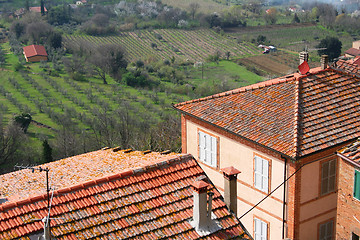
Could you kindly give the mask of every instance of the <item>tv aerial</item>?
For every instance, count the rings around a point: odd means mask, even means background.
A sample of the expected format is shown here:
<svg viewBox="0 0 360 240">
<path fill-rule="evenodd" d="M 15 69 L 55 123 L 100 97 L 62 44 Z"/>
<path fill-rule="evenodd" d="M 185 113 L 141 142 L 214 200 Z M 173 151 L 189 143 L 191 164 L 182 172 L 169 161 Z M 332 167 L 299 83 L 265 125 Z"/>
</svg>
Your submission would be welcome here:
<svg viewBox="0 0 360 240">
<path fill-rule="evenodd" d="M 39 238 L 38 236 L 38 240 L 49 240 L 51 239 L 50 222 L 51 219 L 64 219 L 62 218 L 51 218 L 50 215 L 52 200 L 53 200 L 54 188 L 49 188 L 49 173 L 50 169 L 48 168 L 29 166 L 15 165 L 15 168 L 24 169 L 28 169 L 32 171 L 33 174 L 36 171 L 42 172 L 45 171 L 46 173 L 46 182 L 47 202 L 47 207 L 48 211 L 46 216 L 44 218 L 40 219 L 34 219 L 32 220 L 37 221 L 41 220 L 44 224 L 44 233 Z M 52 189 L 51 198 L 50 197 L 50 190 Z"/>
</svg>

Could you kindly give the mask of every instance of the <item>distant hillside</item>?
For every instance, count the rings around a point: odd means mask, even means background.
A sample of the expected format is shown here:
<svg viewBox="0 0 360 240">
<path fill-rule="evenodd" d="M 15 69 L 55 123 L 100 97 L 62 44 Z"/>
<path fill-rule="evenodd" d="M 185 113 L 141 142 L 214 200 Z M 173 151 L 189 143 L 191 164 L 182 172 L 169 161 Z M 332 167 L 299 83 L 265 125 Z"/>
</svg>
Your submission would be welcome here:
<svg viewBox="0 0 360 240">
<path fill-rule="evenodd" d="M 118 44 L 124 47 L 127 53 L 128 61 L 133 62 L 140 59 L 144 60 L 150 57 L 154 57 L 158 59 L 170 59 L 174 56 L 179 62 L 186 61 L 203 61 L 210 55 L 215 54 L 218 50 L 224 59 L 227 52 L 230 52 L 230 59 L 253 55 L 262 53 L 255 45 L 247 42 L 238 43 L 238 41 L 226 35 L 219 34 L 212 30 L 207 29 L 191 30 L 165 29 L 157 29 L 155 30 L 140 30 L 132 32 L 124 32 L 117 36 L 97 37 L 82 35 L 77 36 L 73 35 L 68 35 L 64 37 L 64 47 L 71 49 L 79 49 L 81 47 L 85 49 L 92 49 L 99 45 L 110 43 Z"/>
</svg>

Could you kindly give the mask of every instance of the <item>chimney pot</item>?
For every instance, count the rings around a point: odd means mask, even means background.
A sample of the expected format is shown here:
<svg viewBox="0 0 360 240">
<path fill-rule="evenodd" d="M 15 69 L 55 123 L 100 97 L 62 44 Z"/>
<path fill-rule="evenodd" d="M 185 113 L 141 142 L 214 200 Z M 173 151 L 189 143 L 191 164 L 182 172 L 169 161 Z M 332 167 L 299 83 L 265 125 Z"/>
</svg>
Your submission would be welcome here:
<svg viewBox="0 0 360 240">
<path fill-rule="evenodd" d="M 323 70 L 327 68 L 328 66 L 328 55 L 322 55 L 321 58 L 321 62 L 320 60 L 321 65 L 321 69 Z"/>
<path fill-rule="evenodd" d="M 202 181 L 197 181 L 191 184 L 193 186 L 194 190 L 193 194 L 194 198 L 193 217 L 193 225 L 196 231 L 200 230 L 200 231 L 207 228 L 209 224 L 208 211 L 209 211 L 207 207 L 207 189 L 210 184 L 207 183 L 201 180 Z"/>
<path fill-rule="evenodd" d="M 237 175 L 242 172 L 237 169 L 232 166 L 220 170 L 223 172 L 224 178 L 224 199 L 228 209 L 236 215 L 237 213 Z"/>
<path fill-rule="evenodd" d="M 301 65 L 304 61 L 308 62 L 309 57 L 309 53 L 307 51 L 303 51 L 299 53 L 299 61 L 300 59 L 299 65 Z"/>
</svg>

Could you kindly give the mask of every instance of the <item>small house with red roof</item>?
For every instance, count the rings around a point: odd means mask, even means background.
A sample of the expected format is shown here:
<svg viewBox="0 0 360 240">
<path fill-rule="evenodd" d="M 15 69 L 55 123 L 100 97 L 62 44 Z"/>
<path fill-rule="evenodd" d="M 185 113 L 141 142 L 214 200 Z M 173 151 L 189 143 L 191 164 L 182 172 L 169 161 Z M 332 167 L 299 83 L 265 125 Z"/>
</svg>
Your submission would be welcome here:
<svg viewBox="0 0 360 240">
<path fill-rule="evenodd" d="M 50 183 L 54 189 L 49 196 L 44 192 L 46 184 L 43 172 L 32 172 L 26 169 L 6 174 L 0 176 L 0 193 L 4 200 L 0 202 L 0 239 L 39 239 L 43 237 L 48 240 L 51 235 L 54 239 L 252 239 L 242 224 L 230 210 L 224 199 L 193 157 L 189 154 L 159 153 L 148 151 L 141 151 L 121 150 L 117 148 L 105 148 L 100 150 L 41 165 L 40 167 L 49 169 Z M 233 169 L 224 169 L 224 181 L 225 189 L 234 188 L 238 171 Z M 229 191 L 230 201 L 237 197 Z"/>
<path fill-rule="evenodd" d="M 24 47 L 23 48 L 23 53 L 26 60 L 26 62 L 32 62 L 47 61 L 48 59 L 48 55 L 46 51 L 44 46 L 40 45 L 32 45 Z"/>
<path fill-rule="evenodd" d="M 345 57 L 349 57 L 353 58 L 359 56 L 360 56 L 360 40 L 356 41 L 355 40 L 352 44 L 352 48 L 349 49 L 345 51 Z"/>
<path fill-rule="evenodd" d="M 30 12 L 41 13 L 41 7 L 39 6 L 35 6 L 37 7 L 29 7 L 29 10 Z M 44 12 L 47 12 L 47 10 L 45 6 L 44 8 Z"/>
<path fill-rule="evenodd" d="M 351 232 L 338 234 L 337 230 L 344 221 L 338 222 L 338 198 L 340 169 L 336 152 L 360 137 L 360 79 L 359 75 L 341 68 L 339 64 L 335 66 L 329 66 L 324 57 L 320 67 L 270 80 L 206 97 L 177 104 L 173 106 L 181 113 L 182 151 L 193 155 L 217 188 L 221 190 L 221 168 L 233 166 L 241 171 L 237 181 L 238 195 L 238 206 L 237 213 L 244 225 L 254 237 L 255 240 L 302 239 L 339 239 L 351 239 Z M 358 212 L 347 216 L 350 220 L 359 219 Z M 353 226 L 360 230 L 360 221 L 355 221 Z M 352 184 L 354 172 L 348 178 Z"/>
</svg>

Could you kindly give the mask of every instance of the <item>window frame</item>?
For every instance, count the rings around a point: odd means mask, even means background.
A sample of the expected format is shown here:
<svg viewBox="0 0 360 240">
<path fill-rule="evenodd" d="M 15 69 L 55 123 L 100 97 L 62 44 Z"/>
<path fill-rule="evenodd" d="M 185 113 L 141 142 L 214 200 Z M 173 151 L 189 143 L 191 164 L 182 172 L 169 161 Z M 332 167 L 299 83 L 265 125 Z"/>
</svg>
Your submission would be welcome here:
<svg viewBox="0 0 360 240">
<path fill-rule="evenodd" d="M 335 191 L 337 187 L 337 175 L 338 165 L 337 167 L 338 162 L 336 158 L 330 158 L 332 159 L 322 161 L 320 162 L 319 173 L 319 196 L 324 196 L 329 194 L 335 192 Z M 326 181 L 327 187 L 326 191 L 323 192 L 323 183 L 325 180 L 323 176 L 323 168 L 324 164 L 329 164 L 328 167 L 328 173 L 326 177 Z M 331 167 L 331 163 L 329 162 L 334 162 L 335 165 L 333 174 L 330 173 Z M 334 184 L 333 189 L 330 189 L 330 182 L 331 178 L 333 178 Z"/>
<path fill-rule="evenodd" d="M 253 218 L 253 232 L 254 240 L 267 240 L 270 239 L 270 222 L 266 221 L 263 219 L 259 217 L 254 215 Z M 262 232 L 262 230 L 260 234 L 260 239 L 257 239 L 256 228 L 256 222 L 257 220 L 260 221 L 261 225 L 261 229 L 263 226 L 263 224 L 266 224 L 266 233 L 265 237 Z M 264 239 L 263 237 L 264 237 L 266 238 Z"/>
<path fill-rule="evenodd" d="M 258 154 L 254 153 L 253 160 L 253 184 L 254 188 L 260 191 L 265 193 L 269 193 L 271 188 L 271 159 L 265 157 Z M 264 171 L 264 162 L 267 162 L 267 177 L 266 175 L 267 181 L 267 189 L 262 186 L 263 187 L 257 187 L 259 186 L 255 183 L 259 182 L 256 180 L 258 175 L 260 174 L 261 179 L 261 183 L 263 183 Z M 261 172 L 257 172 L 257 158 L 260 158 L 262 161 L 262 170 Z"/>
<path fill-rule="evenodd" d="M 360 171 L 356 169 L 355 168 L 354 177 L 354 184 L 353 197 L 356 199 L 360 201 Z"/>
<path fill-rule="evenodd" d="M 328 224 L 332 223 L 331 236 L 331 240 L 333 240 L 335 235 L 335 220 L 332 218 L 333 219 L 329 219 L 325 221 L 319 223 L 318 226 L 318 240 L 325 240 L 330 236 L 325 236 L 325 238 L 320 238 L 321 231 L 321 227 L 323 226 L 328 227 Z M 325 229 L 325 233 L 326 231 L 328 229 Z"/>
<path fill-rule="evenodd" d="M 198 142 L 197 140 L 198 148 L 198 160 L 202 163 L 203 163 L 207 166 L 216 169 L 218 169 L 219 165 L 219 137 L 215 135 L 201 129 L 198 129 L 197 134 Z M 206 148 L 204 149 L 205 159 L 203 159 L 201 155 L 202 149 L 200 137 L 200 134 L 204 134 L 204 136 L 209 138 L 211 143 L 210 144 L 211 148 L 215 148 L 215 149 L 208 150 Z M 211 159 L 206 159 L 209 153 L 211 155 Z M 212 143 L 213 140 L 216 140 L 215 144 Z M 205 148 L 207 143 L 205 139 Z M 214 151 L 214 150 L 215 150 L 215 154 Z"/>
</svg>

